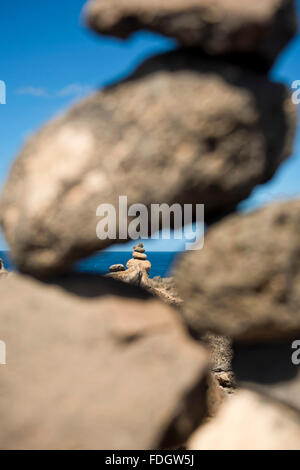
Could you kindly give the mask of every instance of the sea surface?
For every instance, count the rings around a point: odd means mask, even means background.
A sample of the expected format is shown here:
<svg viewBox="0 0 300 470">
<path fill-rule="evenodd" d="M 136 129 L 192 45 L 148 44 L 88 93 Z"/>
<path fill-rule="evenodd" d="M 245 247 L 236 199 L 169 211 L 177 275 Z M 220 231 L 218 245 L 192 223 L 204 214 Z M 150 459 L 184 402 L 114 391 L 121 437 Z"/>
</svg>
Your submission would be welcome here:
<svg viewBox="0 0 300 470">
<path fill-rule="evenodd" d="M 126 266 L 127 261 L 132 258 L 132 251 L 103 251 L 96 254 L 89 258 L 80 261 L 76 266 L 76 271 L 81 272 L 104 274 L 109 273 L 109 267 L 114 264 L 122 264 Z M 151 278 L 157 276 L 166 277 L 171 275 L 172 266 L 176 258 L 181 252 L 154 252 L 149 251 L 147 254 L 147 259 L 151 262 L 152 266 L 149 274 Z M 3 260 L 6 268 L 9 270 L 16 270 L 11 259 L 9 251 L 0 251 L 0 256 Z"/>
</svg>

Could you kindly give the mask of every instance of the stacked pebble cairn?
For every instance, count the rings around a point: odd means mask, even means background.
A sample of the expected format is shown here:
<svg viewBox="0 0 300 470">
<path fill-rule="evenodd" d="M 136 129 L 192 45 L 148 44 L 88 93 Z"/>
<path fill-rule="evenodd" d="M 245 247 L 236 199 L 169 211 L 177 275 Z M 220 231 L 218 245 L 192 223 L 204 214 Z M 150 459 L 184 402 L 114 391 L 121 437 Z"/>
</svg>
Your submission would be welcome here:
<svg viewBox="0 0 300 470">
<path fill-rule="evenodd" d="M 136 247 L 135 245 L 133 249 L 132 258 L 126 263 L 127 271 L 123 264 L 117 264 L 110 266 L 109 271 L 111 272 L 107 276 L 112 278 L 140 286 L 145 288 L 149 286 L 149 272 L 151 268 L 151 262 L 147 258 L 143 244 L 140 241 Z"/>
<path fill-rule="evenodd" d="M 300 376 L 297 353 L 300 330 L 300 201 L 278 203 L 251 214 L 231 214 L 256 186 L 271 179 L 280 165 L 291 154 L 297 114 L 286 86 L 270 81 L 267 74 L 281 51 L 296 33 L 296 14 L 293 0 L 115 0 L 91 0 L 84 9 L 89 26 L 97 32 L 125 39 L 137 30 L 147 29 L 175 39 L 179 45 L 174 51 L 148 59 L 129 78 L 87 98 L 46 126 L 28 141 L 13 167 L 1 198 L 0 219 L 14 259 L 21 273 L 0 283 L 1 307 L 0 332 L 9 347 L 11 365 L 0 370 L 0 448 L 46 448 L 159 449 L 181 445 L 195 449 L 300 449 Z M 186 253 L 178 262 L 174 275 L 182 301 L 181 318 L 177 311 L 143 289 L 113 280 L 69 272 L 74 262 L 117 241 L 98 239 L 94 230 L 98 221 L 95 214 L 100 203 L 108 203 L 118 207 L 119 195 L 127 195 L 129 203 L 203 203 L 209 227 L 203 251 Z M 201 340 L 206 333 L 226 336 L 232 343 L 234 354 L 233 366 L 239 390 L 225 399 L 211 372 L 210 357 Z M 142 245 L 138 243 L 126 267 L 112 267 L 110 277 L 130 276 L 140 286 L 147 283 L 150 266 Z"/>
<path fill-rule="evenodd" d="M 151 268 L 151 263 L 148 259 L 147 261 L 147 256 L 145 252 L 145 249 L 141 241 L 140 243 L 139 241 L 138 245 L 133 248 L 132 259 L 131 259 L 126 263 L 127 268 L 135 267 L 136 266 L 144 270 L 145 270 L 148 274 Z"/>
</svg>

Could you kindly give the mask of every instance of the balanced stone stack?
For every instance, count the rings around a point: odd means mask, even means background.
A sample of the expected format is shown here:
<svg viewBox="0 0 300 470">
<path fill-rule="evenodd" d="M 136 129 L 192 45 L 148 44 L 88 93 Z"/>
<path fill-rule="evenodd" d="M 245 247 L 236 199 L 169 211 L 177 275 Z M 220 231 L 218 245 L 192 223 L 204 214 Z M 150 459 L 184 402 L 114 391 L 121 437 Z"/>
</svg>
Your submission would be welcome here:
<svg viewBox="0 0 300 470">
<path fill-rule="evenodd" d="M 126 265 L 128 269 L 134 266 L 138 267 L 138 268 L 146 271 L 148 274 L 151 268 L 151 263 L 148 259 L 147 261 L 147 256 L 145 252 L 145 248 L 141 242 L 139 242 L 138 245 L 133 248 L 132 259 L 129 260 Z"/>
<path fill-rule="evenodd" d="M 147 257 L 143 244 L 139 241 L 138 245 L 133 248 L 133 252 L 132 254 L 133 258 L 128 261 L 126 265 L 127 269 L 121 264 L 113 265 L 109 267 L 110 272 L 107 276 L 112 278 L 118 280 L 139 286 L 145 288 L 150 287 L 148 274 L 151 268 L 151 264 Z"/>
<path fill-rule="evenodd" d="M 204 250 L 185 255 L 177 266 L 176 276 L 185 322 L 196 337 L 211 331 L 232 338 L 235 354 L 234 366 L 239 384 L 256 391 L 242 391 L 222 406 L 219 414 L 190 441 L 189 447 L 237 447 L 256 448 L 255 428 L 265 429 L 259 444 L 275 449 L 293 435 L 288 446 L 300 448 L 300 416 L 297 396 L 298 370 L 281 353 L 300 331 L 299 216 L 299 202 L 278 205 L 250 215 L 224 217 L 249 195 L 256 186 L 269 180 L 291 152 L 296 122 L 296 111 L 287 87 L 269 80 L 267 73 L 279 54 L 296 32 L 295 6 L 292 0 L 112 0 L 91 0 L 86 7 L 87 22 L 97 32 L 125 38 L 139 29 L 147 29 L 175 39 L 179 46 L 171 52 L 148 59 L 130 77 L 91 96 L 48 124 L 28 141 L 14 165 L 4 189 L 0 207 L 0 219 L 15 262 L 22 274 L 1 283 L 1 338 L 10 346 L 11 365 L 1 371 L 0 448 L 158 448 L 182 445 L 208 414 L 215 397 L 206 350 L 190 337 L 177 312 L 140 289 L 108 279 L 74 274 L 61 277 L 79 259 L 114 243 L 119 239 L 99 239 L 96 234 L 97 208 L 104 203 L 118 207 L 119 195 L 127 195 L 128 205 L 140 202 L 148 207 L 154 203 L 205 203 L 207 222 L 220 221 L 209 230 Z M 256 364 L 268 368 L 258 354 L 266 343 L 275 349 L 280 366 L 266 378 L 258 377 Z M 134 275 L 148 274 L 150 266 L 142 246 L 138 245 L 127 267 Z M 118 222 L 123 228 L 131 219 L 120 212 Z M 109 275 L 123 275 L 128 271 L 116 271 Z M 230 436 L 224 429 L 230 422 Z"/>
</svg>

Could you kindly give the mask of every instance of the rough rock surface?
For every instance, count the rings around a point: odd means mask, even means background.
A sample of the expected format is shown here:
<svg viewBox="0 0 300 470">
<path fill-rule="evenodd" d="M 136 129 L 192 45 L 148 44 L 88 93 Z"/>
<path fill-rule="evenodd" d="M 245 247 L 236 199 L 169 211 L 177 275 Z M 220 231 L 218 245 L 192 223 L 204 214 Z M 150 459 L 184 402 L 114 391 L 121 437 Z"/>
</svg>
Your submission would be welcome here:
<svg viewBox="0 0 300 470">
<path fill-rule="evenodd" d="M 210 418 L 215 416 L 220 409 L 224 401 L 225 397 L 223 390 L 214 374 L 210 374 L 208 379 L 207 400 L 207 414 L 206 418 Z"/>
<path fill-rule="evenodd" d="M 87 22 L 91 28 L 100 33 L 126 38 L 132 33 L 140 29 L 148 29 L 176 39 L 184 46 L 196 46 L 202 49 L 205 53 L 213 55 L 225 55 L 239 53 L 253 53 L 257 56 L 256 63 L 261 60 L 267 67 L 271 66 L 277 55 L 295 34 L 297 30 L 296 14 L 293 0 L 254 0 L 247 2 L 236 0 L 91 0 L 87 6 Z"/>
<path fill-rule="evenodd" d="M 174 306 L 179 309 L 183 301 L 179 297 L 177 291 L 175 287 L 173 277 L 165 278 L 158 276 L 153 278 L 149 278 L 150 290 L 153 294 L 157 296 L 162 300 L 169 305 Z"/>
<path fill-rule="evenodd" d="M 300 340 L 296 340 L 295 348 L 292 347 L 294 341 L 290 341 L 281 343 L 246 346 L 235 346 L 234 351 L 233 368 L 238 384 L 246 388 L 250 388 L 264 394 L 269 397 L 280 401 L 294 408 L 300 410 Z"/>
<path fill-rule="evenodd" d="M 217 416 L 194 433 L 188 444 L 188 449 L 193 450 L 300 450 L 300 415 L 288 407 L 274 403 L 261 396 L 249 391 L 240 390 L 234 397 L 229 399 L 221 408 Z"/>
<path fill-rule="evenodd" d="M 148 284 L 148 276 L 146 271 L 143 267 L 137 266 L 133 266 L 124 271 L 116 272 L 112 272 L 106 275 L 106 277 L 107 277 L 120 281 L 135 285 L 141 287 L 146 287 Z"/>
<path fill-rule="evenodd" d="M 0 282 L 1 308 L 0 330 L 7 347 L 7 365 L 1 367 L 0 382 L 1 395 L 0 406 L 0 449 L 154 449 L 163 446 L 174 446 L 184 441 L 198 425 L 207 409 L 206 399 L 208 358 L 205 349 L 188 337 L 176 312 L 150 295 L 128 285 L 96 276 L 75 275 L 63 278 L 56 284 L 46 284 L 18 275 Z"/>
<path fill-rule="evenodd" d="M 290 154 L 295 120 L 295 109 L 284 86 L 272 83 L 266 78 L 225 63 L 199 59 L 198 54 L 192 51 L 177 51 L 150 59 L 129 79 L 92 96 L 46 126 L 28 142 L 15 163 L 5 187 L 0 210 L 0 218 L 15 261 L 21 270 L 43 276 L 64 270 L 75 261 L 114 242 L 110 239 L 101 240 L 96 235 L 96 227 L 101 218 L 96 216 L 96 208 L 104 202 L 119 208 L 119 195 L 128 195 L 128 205 L 135 203 L 151 204 L 156 203 L 190 203 L 198 201 L 206 205 L 206 218 L 234 207 L 241 200 L 249 195 L 254 186 L 270 178 L 280 163 Z M 122 223 L 127 223 L 127 218 L 121 216 Z"/>
<path fill-rule="evenodd" d="M 114 264 L 109 267 L 109 271 L 113 273 L 114 272 L 120 272 L 125 271 L 125 268 L 123 264 Z"/>
<path fill-rule="evenodd" d="M 229 394 L 233 393 L 236 387 L 236 382 L 234 374 L 232 370 L 232 362 L 233 356 L 232 345 L 230 339 L 223 336 L 208 333 L 202 336 L 197 335 L 197 340 L 201 340 L 202 344 L 206 346 L 210 355 L 210 365 L 213 375 L 217 380 L 221 389 L 225 394 Z M 182 300 L 179 296 L 173 277 L 165 278 L 158 276 L 149 279 L 149 285 L 148 290 L 160 298 L 169 305 L 175 306 L 181 310 L 184 306 Z"/>
<path fill-rule="evenodd" d="M 218 223 L 208 231 L 205 241 L 205 247 L 202 251 L 188 253 L 182 256 L 175 271 L 175 279 L 180 297 L 184 300 L 183 309 L 185 318 L 190 327 L 199 333 L 207 330 L 233 338 L 236 342 L 258 342 L 294 339 L 300 331 L 300 200 L 273 204 L 261 210 L 248 214 L 231 216 Z"/>
<path fill-rule="evenodd" d="M 233 355 L 230 340 L 227 338 L 213 334 L 206 334 L 200 339 L 205 342 L 210 350 L 212 358 L 212 368 L 214 372 L 228 372 L 232 370 L 232 363 L 231 365 Z"/>
<path fill-rule="evenodd" d="M 133 249 L 134 252 L 143 253 L 141 254 L 145 253 L 145 249 L 143 247 L 139 246 L 135 246 Z"/>
<path fill-rule="evenodd" d="M 133 253 L 133 258 L 139 260 L 146 260 L 147 256 L 145 253 L 142 253 L 135 251 Z"/>
<path fill-rule="evenodd" d="M 136 267 L 138 269 L 142 268 L 146 270 L 146 272 L 149 272 L 152 266 L 150 261 L 148 260 L 142 260 L 134 259 L 130 259 L 126 264 L 126 266 L 128 269 L 132 267 Z"/>
<path fill-rule="evenodd" d="M 234 375 L 232 371 L 232 363 L 233 353 L 231 345 L 231 341 L 227 338 L 222 336 L 207 333 L 207 334 L 201 337 L 202 342 L 208 347 L 210 354 L 210 359 L 211 367 L 212 371 L 220 386 L 224 393 L 231 394 L 236 387 L 236 383 Z M 184 304 L 182 304 L 182 308 L 184 309 Z"/>
</svg>

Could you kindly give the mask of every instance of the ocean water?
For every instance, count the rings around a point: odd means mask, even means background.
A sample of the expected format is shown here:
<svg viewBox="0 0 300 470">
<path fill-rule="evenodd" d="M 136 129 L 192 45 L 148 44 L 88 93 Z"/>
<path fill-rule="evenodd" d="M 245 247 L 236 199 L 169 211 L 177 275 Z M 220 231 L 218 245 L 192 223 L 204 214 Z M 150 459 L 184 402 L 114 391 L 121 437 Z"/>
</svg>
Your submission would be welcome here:
<svg viewBox="0 0 300 470">
<path fill-rule="evenodd" d="M 82 260 L 76 264 L 76 271 L 81 272 L 104 274 L 109 273 L 109 267 L 114 264 L 122 264 L 126 266 L 127 261 L 132 258 L 132 251 L 103 251 L 96 254 L 89 258 Z M 147 254 L 148 260 L 153 264 L 149 274 L 151 278 L 157 276 L 165 277 L 171 275 L 172 267 L 176 258 L 181 252 L 154 252 L 149 251 Z M 14 270 L 15 268 L 10 257 L 9 251 L 0 251 L 0 257 L 2 258 L 7 269 Z"/>
<path fill-rule="evenodd" d="M 9 270 L 15 270 L 15 268 L 12 261 L 10 257 L 9 251 L 0 251 L 0 257 L 4 262 L 5 268 Z"/>
</svg>

